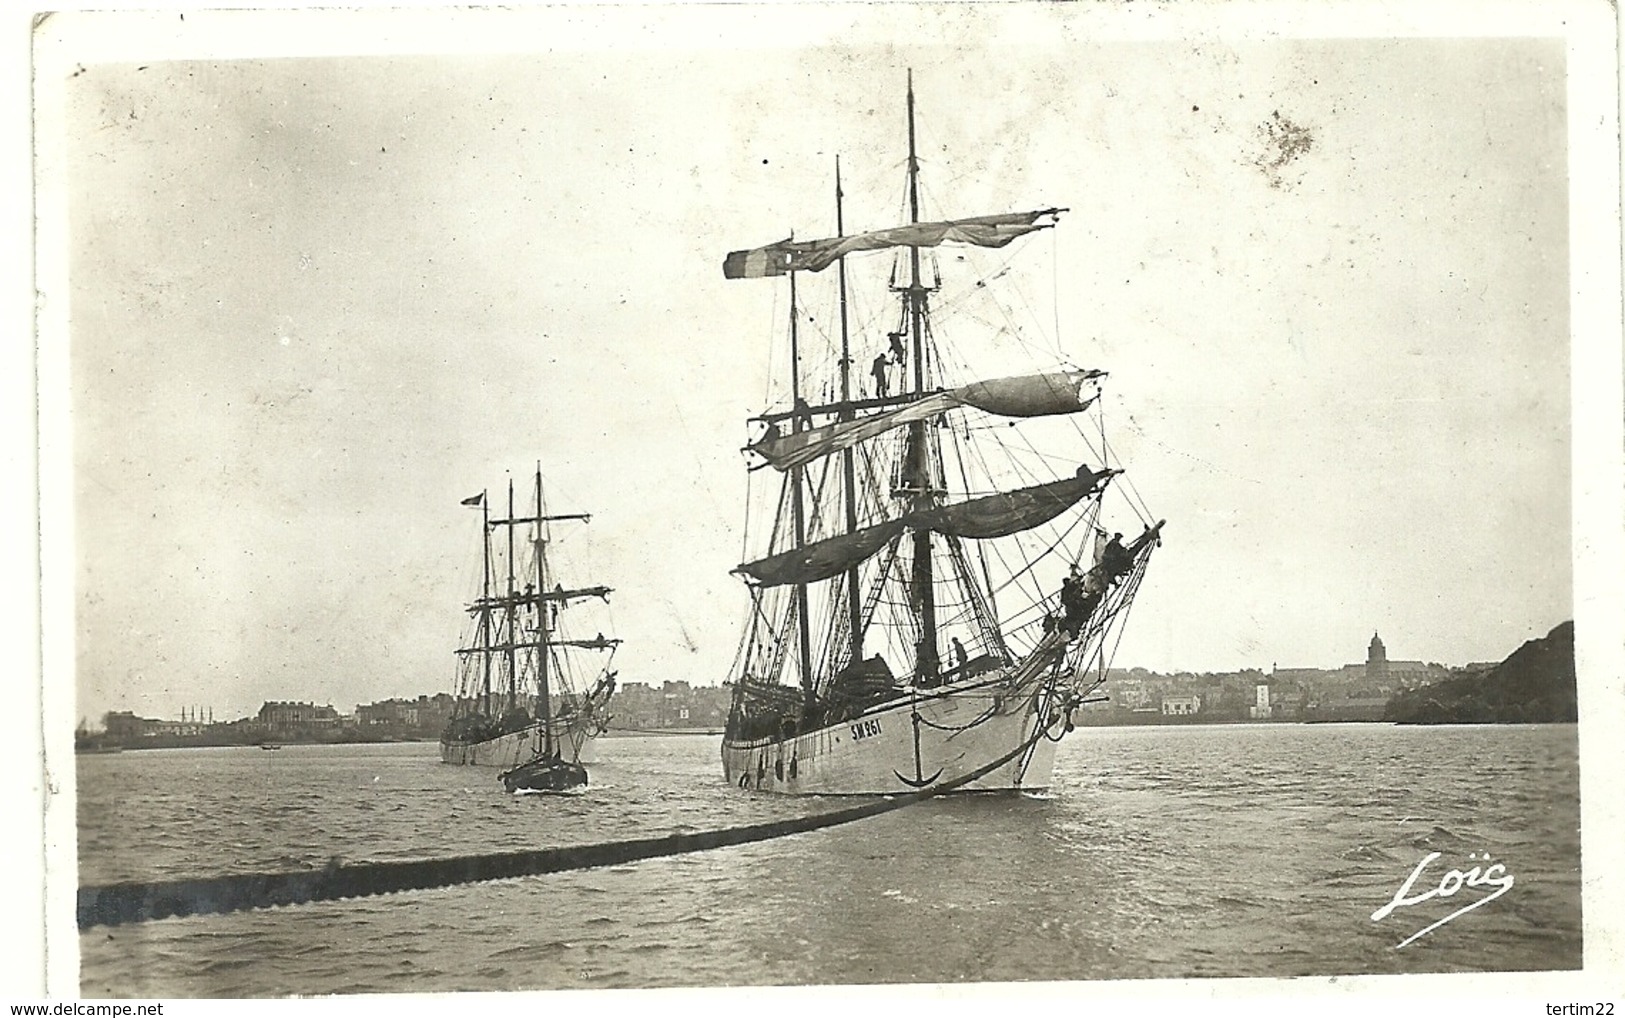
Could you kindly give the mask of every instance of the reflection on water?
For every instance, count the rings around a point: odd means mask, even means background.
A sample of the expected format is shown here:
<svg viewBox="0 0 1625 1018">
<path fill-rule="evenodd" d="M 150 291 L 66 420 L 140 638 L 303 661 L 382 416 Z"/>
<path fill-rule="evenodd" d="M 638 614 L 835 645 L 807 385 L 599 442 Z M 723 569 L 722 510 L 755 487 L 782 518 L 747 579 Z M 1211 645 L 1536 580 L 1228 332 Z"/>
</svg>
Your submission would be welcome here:
<svg viewBox="0 0 1625 1018">
<path fill-rule="evenodd" d="M 213 996 L 706 985 L 1053 980 L 1566 969 L 1580 966 L 1579 808 L 1575 726 L 1411 728 L 1371 725 L 1233 725 L 1082 730 L 1061 744 L 1049 794 L 939 799 L 849 825 L 730 849 L 595 870 L 356 900 L 88 931 L 80 937 L 83 994 L 91 996 Z M 715 737 L 608 739 L 585 796 L 509 797 L 489 771 L 439 765 L 434 744 L 148 751 L 78 757 L 81 883 L 325 866 L 326 862 L 415 858 L 598 842 L 740 825 L 848 804 L 743 794 L 722 783 Z M 1512 891 L 1396 951 L 1398 942 L 1494 888 L 1470 888 L 1371 919 L 1429 852 L 1442 852 L 1413 892 L 1436 888 L 1444 873 L 1494 859 L 1516 878 Z"/>
</svg>

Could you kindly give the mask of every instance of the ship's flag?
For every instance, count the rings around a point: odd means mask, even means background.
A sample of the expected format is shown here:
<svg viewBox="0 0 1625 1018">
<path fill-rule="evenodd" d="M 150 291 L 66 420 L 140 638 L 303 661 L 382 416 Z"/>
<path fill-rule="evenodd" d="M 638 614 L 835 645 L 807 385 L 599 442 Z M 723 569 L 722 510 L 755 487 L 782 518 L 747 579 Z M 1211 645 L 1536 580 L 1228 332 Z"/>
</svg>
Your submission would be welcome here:
<svg viewBox="0 0 1625 1018">
<path fill-rule="evenodd" d="M 792 241 L 786 240 L 779 243 L 756 249 L 728 253 L 724 263 L 724 274 L 727 279 L 748 278 L 759 278 L 785 274 L 793 268 L 792 260 L 795 254 Z"/>
<path fill-rule="evenodd" d="M 466 506 L 479 506 L 484 503 L 485 493 L 481 493 L 462 500 L 460 504 Z"/>
<path fill-rule="evenodd" d="M 729 253 L 724 262 L 725 279 L 756 278 L 781 275 L 791 271 L 820 271 L 847 254 L 900 247 L 932 247 L 948 242 L 995 248 L 1004 246 L 1020 236 L 1055 225 L 1056 217 L 1066 209 L 1051 209 L 1004 214 L 930 223 L 915 223 L 867 233 L 809 241 L 786 240 L 760 248 Z"/>
</svg>

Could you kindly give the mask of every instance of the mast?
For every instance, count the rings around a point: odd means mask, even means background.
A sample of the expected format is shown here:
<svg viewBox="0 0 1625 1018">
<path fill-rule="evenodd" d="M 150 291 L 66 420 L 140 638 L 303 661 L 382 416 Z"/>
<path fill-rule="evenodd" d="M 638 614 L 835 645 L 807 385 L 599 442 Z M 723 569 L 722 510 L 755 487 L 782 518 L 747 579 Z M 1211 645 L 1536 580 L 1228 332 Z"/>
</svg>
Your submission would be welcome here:
<svg viewBox="0 0 1625 1018">
<path fill-rule="evenodd" d="M 807 583 L 797 583 L 796 596 L 800 672 L 805 702 L 810 706 L 813 699 L 815 686 L 810 665 L 811 657 Z M 797 321 L 796 273 L 790 272 L 790 329 L 792 398 L 795 409 L 794 430 L 799 432 L 809 425 L 809 419 L 803 409 L 799 383 L 799 353 Z M 805 510 L 803 498 L 804 468 L 796 467 L 791 472 L 795 548 L 800 549 L 805 545 Z"/>
<path fill-rule="evenodd" d="M 507 646 L 508 710 L 515 706 L 518 681 L 516 669 L 516 650 L 517 638 L 515 609 L 516 601 L 514 566 L 514 487 L 510 476 L 508 488 L 508 518 L 506 527 L 508 539 L 508 565 L 506 612 L 508 641 Z"/>
<path fill-rule="evenodd" d="M 849 346 L 847 285 L 844 255 L 838 262 L 841 343 L 840 370 L 840 397 L 843 407 L 837 419 L 852 420 L 850 381 L 851 360 Z M 854 663 L 863 661 L 861 613 L 861 603 L 858 585 L 858 570 L 856 564 L 847 571 L 847 592 L 850 639 L 849 661 Z M 853 451 L 847 447 L 842 454 L 842 464 L 846 527 L 848 535 L 857 529 L 856 496 Z M 837 236 L 844 235 L 843 209 L 839 159 L 837 155 L 835 165 Z"/>
<path fill-rule="evenodd" d="M 483 491 L 480 502 L 482 515 L 483 575 L 479 646 L 484 651 L 481 655 L 483 668 L 483 714 L 488 718 L 491 714 L 491 579 L 491 530 L 488 498 Z"/>
<path fill-rule="evenodd" d="M 538 711 L 543 732 L 544 756 L 551 757 L 554 753 L 551 725 L 549 662 L 549 606 L 542 597 L 546 590 L 543 527 L 543 510 L 540 465 L 538 460 L 535 478 L 535 545 L 538 627 L 536 652 L 539 699 Z"/>
<path fill-rule="evenodd" d="M 939 673 L 930 532 L 929 528 L 917 528 L 913 536 L 912 585 L 918 596 L 921 638 L 916 657 L 917 683 L 933 686 Z M 918 395 L 925 391 L 924 343 L 923 338 L 927 291 L 921 282 L 919 245 L 910 244 L 910 282 L 904 294 L 912 336 L 913 392 Z M 908 443 L 913 476 L 909 480 L 913 491 L 912 510 L 928 510 L 933 503 L 925 421 L 910 423 Z M 908 192 L 910 223 L 919 223 L 918 172 L 912 73 L 910 69 L 907 84 L 908 154 Z"/>
</svg>

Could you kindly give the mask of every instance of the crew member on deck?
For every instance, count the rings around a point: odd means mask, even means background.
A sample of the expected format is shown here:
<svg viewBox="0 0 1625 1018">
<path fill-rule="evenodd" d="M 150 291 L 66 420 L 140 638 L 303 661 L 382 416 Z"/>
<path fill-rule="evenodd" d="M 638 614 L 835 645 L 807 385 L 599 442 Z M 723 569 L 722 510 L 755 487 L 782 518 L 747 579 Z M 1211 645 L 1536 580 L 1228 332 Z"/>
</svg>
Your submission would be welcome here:
<svg viewBox="0 0 1625 1018">
<path fill-rule="evenodd" d="M 952 655 L 954 666 L 956 671 L 961 670 L 965 667 L 967 660 L 967 654 L 960 640 L 955 636 L 951 641 Z"/>
</svg>

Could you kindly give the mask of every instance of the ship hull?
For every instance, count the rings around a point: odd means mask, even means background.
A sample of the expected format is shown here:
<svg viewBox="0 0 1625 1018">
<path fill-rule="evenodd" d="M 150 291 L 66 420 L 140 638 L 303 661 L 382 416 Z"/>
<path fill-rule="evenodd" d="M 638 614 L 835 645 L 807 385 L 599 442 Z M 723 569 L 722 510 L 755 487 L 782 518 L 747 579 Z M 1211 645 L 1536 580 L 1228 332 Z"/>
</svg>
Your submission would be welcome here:
<svg viewBox="0 0 1625 1018">
<path fill-rule="evenodd" d="M 1054 709 L 1054 685 L 1033 679 L 1021 683 L 1006 675 L 990 680 L 907 693 L 845 721 L 786 739 L 724 740 L 722 751 L 724 777 L 737 788 L 792 795 L 876 795 L 905 793 L 964 777 L 1022 748 L 1008 762 L 954 791 L 972 792 L 1042 790 L 1049 786 L 1056 744 L 1067 728 L 1065 713 Z"/>
<path fill-rule="evenodd" d="M 534 724 L 527 728 L 491 739 L 476 742 L 442 739 L 440 745 L 442 763 L 509 769 L 536 759 L 542 752 L 543 744 L 541 724 Z M 582 763 L 596 763 L 596 733 L 584 727 L 569 727 L 555 726 L 554 733 L 556 748 L 564 759 Z"/>
</svg>

